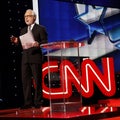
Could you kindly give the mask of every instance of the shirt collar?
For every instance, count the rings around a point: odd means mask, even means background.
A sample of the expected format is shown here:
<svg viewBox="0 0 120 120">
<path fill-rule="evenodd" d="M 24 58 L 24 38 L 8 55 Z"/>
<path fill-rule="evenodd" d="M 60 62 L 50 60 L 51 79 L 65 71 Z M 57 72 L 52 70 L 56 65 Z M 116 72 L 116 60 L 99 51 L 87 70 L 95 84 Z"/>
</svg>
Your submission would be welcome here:
<svg viewBox="0 0 120 120">
<path fill-rule="evenodd" d="M 36 23 L 29 25 L 31 26 L 31 30 L 32 30 L 35 24 Z"/>
</svg>

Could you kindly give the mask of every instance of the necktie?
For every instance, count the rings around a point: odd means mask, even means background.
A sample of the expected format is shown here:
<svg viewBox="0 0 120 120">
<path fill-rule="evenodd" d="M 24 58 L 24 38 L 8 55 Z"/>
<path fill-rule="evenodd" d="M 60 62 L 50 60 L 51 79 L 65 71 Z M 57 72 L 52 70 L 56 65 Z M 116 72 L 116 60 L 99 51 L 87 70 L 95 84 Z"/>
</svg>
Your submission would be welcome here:
<svg viewBox="0 0 120 120">
<path fill-rule="evenodd" d="M 28 26 L 28 31 L 31 31 L 31 26 Z"/>
</svg>

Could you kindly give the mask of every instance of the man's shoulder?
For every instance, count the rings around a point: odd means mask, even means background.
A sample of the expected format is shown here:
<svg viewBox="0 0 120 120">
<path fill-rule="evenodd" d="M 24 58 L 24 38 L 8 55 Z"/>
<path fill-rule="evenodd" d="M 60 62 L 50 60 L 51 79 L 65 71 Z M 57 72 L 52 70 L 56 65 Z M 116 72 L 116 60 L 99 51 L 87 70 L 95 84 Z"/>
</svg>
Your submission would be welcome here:
<svg viewBox="0 0 120 120">
<path fill-rule="evenodd" d="M 26 26 L 22 28 L 21 27 L 20 33 L 23 34 L 27 32 L 27 26 Z"/>
<path fill-rule="evenodd" d="M 38 27 L 44 28 L 46 27 L 40 24 L 36 23 L 35 22 L 35 26 Z"/>
</svg>

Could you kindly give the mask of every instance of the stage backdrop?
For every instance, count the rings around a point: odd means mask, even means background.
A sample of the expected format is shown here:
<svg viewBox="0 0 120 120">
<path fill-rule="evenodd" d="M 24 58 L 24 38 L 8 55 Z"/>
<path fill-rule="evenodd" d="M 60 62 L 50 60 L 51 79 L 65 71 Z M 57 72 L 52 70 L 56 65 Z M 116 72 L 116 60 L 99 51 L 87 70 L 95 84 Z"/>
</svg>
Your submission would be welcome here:
<svg viewBox="0 0 120 120">
<path fill-rule="evenodd" d="M 52 42 L 69 41 L 73 41 L 84 42 L 84 46 L 80 48 L 80 57 L 87 57 L 94 61 L 100 71 L 101 70 L 103 73 L 103 69 L 102 58 L 111 58 L 113 59 L 113 63 L 114 75 L 116 78 L 115 83 L 116 81 L 116 86 L 117 86 L 115 94 L 112 97 L 116 97 L 115 96 L 116 93 L 118 98 L 119 97 L 118 93 L 120 92 L 120 85 L 116 76 L 117 75 L 119 75 L 120 71 L 120 9 L 113 6 L 112 4 L 112 8 L 108 5 L 106 8 L 106 3 L 102 2 L 102 6 L 95 6 L 95 2 L 94 5 L 75 3 L 76 2 L 64 2 L 64 0 L 60 1 L 61 0 L 38 0 L 39 22 L 40 24 L 45 25 L 48 33 L 48 39 L 49 43 Z M 70 48 L 69 50 L 65 50 L 64 52 L 66 56 L 77 56 L 74 49 L 70 50 L 73 51 L 69 53 Z M 56 56 L 60 56 L 60 51 L 58 50 L 53 52 L 52 51 L 51 55 Z M 43 49 L 43 53 L 45 53 L 46 55 L 46 53 Z"/>
</svg>

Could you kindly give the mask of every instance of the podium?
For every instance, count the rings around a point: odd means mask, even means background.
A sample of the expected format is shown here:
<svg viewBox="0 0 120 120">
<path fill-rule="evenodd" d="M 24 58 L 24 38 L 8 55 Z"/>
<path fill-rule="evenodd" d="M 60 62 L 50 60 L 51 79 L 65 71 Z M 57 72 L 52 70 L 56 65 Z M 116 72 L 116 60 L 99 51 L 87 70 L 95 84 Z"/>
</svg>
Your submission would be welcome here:
<svg viewBox="0 0 120 120">
<path fill-rule="evenodd" d="M 84 45 L 84 43 L 73 41 L 62 41 L 58 42 L 53 42 L 45 44 L 42 44 L 40 47 L 45 50 L 46 50 L 46 54 L 43 55 L 46 56 L 47 60 L 47 65 L 49 65 L 45 68 L 48 70 L 48 87 L 44 86 L 46 89 L 46 91 L 44 89 L 43 97 L 44 96 L 49 99 L 50 103 L 50 115 L 52 115 L 56 112 L 62 112 L 65 114 L 68 112 L 77 112 L 81 106 L 82 104 L 82 97 L 80 93 L 80 84 L 76 86 L 76 82 L 80 81 L 79 80 L 79 78 L 76 78 L 75 74 L 81 74 L 80 71 L 80 62 L 81 60 L 79 56 L 79 48 Z M 73 51 L 74 49 L 74 53 L 73 55 Z M 48 93 L 46 92 L 47 91 L 48 91 Z"/>
</svg>

